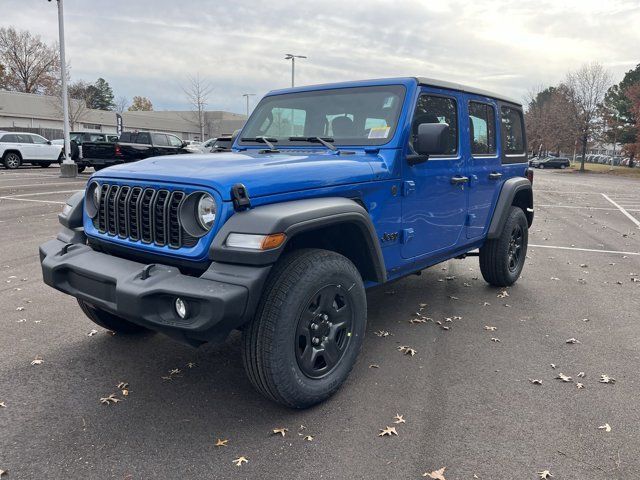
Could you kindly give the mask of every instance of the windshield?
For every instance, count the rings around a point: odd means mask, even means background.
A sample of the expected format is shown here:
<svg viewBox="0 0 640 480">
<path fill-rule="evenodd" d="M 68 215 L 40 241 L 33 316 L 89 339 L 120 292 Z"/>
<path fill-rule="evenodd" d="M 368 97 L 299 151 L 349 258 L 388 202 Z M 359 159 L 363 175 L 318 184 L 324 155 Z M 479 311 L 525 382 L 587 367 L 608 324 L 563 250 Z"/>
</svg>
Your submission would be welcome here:
<svg viewBox="0 0 640 480">
<path fill-rule="evenodd" d="M 381 145 L 387 143 L 392 137 L 395 131 L 405 94 L 405 88 L 399 84 L 385 86 L 359 87 L 292 93 L 265 97 L 258 105 L 242 132 L 241 145 L 265 145 L 253 140 L 259 137 L 266 137 L 278 146 L 287 145 L 302 145 L 300 140 L 292 140 L 291 137 L 317 137 L 328 139 L 337 145 Z"/>
</svg>

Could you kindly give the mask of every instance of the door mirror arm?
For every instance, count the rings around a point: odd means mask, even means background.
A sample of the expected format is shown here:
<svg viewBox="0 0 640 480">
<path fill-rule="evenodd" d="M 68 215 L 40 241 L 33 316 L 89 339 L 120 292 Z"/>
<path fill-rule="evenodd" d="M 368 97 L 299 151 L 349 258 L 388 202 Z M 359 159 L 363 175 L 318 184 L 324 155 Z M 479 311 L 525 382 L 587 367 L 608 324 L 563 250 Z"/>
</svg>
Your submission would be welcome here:
<svg viewBox="0 0 640 480">
<path fill-rule="evenodd" d="M 429 155 L 427 154 L 422 154 L 412 153 L 408 155 L 407 156 L 407 163 L 411 166 L 427 162 L 429 159 Z"/>
</svg>

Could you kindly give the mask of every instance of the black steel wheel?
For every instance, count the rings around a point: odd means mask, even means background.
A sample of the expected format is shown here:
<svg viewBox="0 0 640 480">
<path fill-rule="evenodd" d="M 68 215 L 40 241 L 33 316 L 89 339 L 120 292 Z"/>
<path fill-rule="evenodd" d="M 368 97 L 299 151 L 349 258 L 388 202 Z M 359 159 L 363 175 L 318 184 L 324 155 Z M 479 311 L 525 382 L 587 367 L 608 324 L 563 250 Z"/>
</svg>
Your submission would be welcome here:
<svg viewBox="0 0 640 480">
<path fill-rule="evenodd" d="M 267 398 L 292 408 L 306 408 L 322 401 L 334 394 L 346 379 L 354 365 L 362 345 L 366 326 L 366 297 L 361 276 L 351 261 L 336 252 L 317 249 L 302 249 L 287 254 L 274 266 L 265 286 L 255 317 L 243 330 L 243 362 L 248 376 L 255 388 Z"/>
<path fill-rule="evenodd" d="M 526 216 L 520 207 L 511 206 L 500 236 L 494 239 L 488 239 L 480 249 L 480 268 L 484 279 L 491 285 L 502 287 L 509 286 L 515 283 L 521 274 L 525 261 L 528 242 L 528 224 Z"/>
</svg>

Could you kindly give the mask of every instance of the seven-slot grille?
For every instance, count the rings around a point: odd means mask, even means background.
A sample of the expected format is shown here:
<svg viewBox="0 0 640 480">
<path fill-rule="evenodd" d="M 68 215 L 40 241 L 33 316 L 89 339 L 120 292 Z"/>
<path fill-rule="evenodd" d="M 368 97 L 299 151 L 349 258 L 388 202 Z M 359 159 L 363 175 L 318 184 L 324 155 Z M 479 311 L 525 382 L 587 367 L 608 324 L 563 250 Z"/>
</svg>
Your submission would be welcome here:
<svg viewBox="0 0 640 480">
<path fill-rule="evenodd" d="M 182 227 L 179 218 L 179 210 L 181 203 L 187 196 L 184 192 L 135 186 L 101 184 L 100 189 L 100 204 L 97 215 L 94 219 L 94 225 L 101 233 L 150 244 L 155 244 L 159 246 L 170 246 L 171 248 L 192 247 L 196 244 L 198 239 L 189 235 Z"/>
</svg>

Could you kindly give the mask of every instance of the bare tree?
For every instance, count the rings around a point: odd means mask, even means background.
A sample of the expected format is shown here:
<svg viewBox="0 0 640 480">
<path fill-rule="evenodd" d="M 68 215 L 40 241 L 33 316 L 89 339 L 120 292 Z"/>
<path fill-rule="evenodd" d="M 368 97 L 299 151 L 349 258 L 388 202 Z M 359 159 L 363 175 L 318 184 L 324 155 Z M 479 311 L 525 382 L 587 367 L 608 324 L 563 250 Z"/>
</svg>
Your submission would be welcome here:
<svg viewBox="0 0 640 480">
<path fill-rule="evenodd" d="M 33 36 L 29 31 L 18 31 L 11 27 L 0 28 L 0 61 L 4 66 L 4 74 L 2 79 L 3 87 L 12 90 L 27 93 L 54 94 L 59 84 L 60 63 L 56 45 L 47 45 L 37 35 Z"/>
<path fill-rule="evenodd" d="M 87 105 L 88 98 L 91 94 L 88 88 L 91 85 L 81 80 L 69 84 L 68 89 L 68 113 L 70 126 L 72 130 L 76 130 L 76 124 L 82 121 L 85 117 L 89 109 Z M 58 115 L 62 118 L 64 114 L 62 100 L 62 93 L 60 88 L 58 88 L 52 101 L 52 105 L 56 111 Z"/>
<path fill-rule="evenodd" d="M 122 114 L 127 108 L 129 104 L 129 102 L 127 98 L 123 96 L 118 96 L 118 97 L 115 101 L 115 111 L 118 113 Z"/>
<path fill-rule="evenodd" d="M 566 78 L 564 86 L 567 99 L 572 106 L 582 148 L 582 154 L 580 172 L 584 171 L 584 167 L 587 145 L 601 123 L 599 112 L 606 93 L 611 84 L 611 77 L 607 70 L 601 65 L 597 63 L 584 65 L 574 72 L 569 73 Z"/>
<path fill-rule="evenodd" d="M 187 76 L 187 85 L 182 87 L 182 88 L 190 103 L 196 117 L 196 121 L 200 130 L 200 140 L 204 141 L 205 121 L 205 108 L 206 108 L 209 96 L 213 90 L 212 85 L 206 80 L 202 80 L 198 74 L 195 76 Z"/>
</svg>

